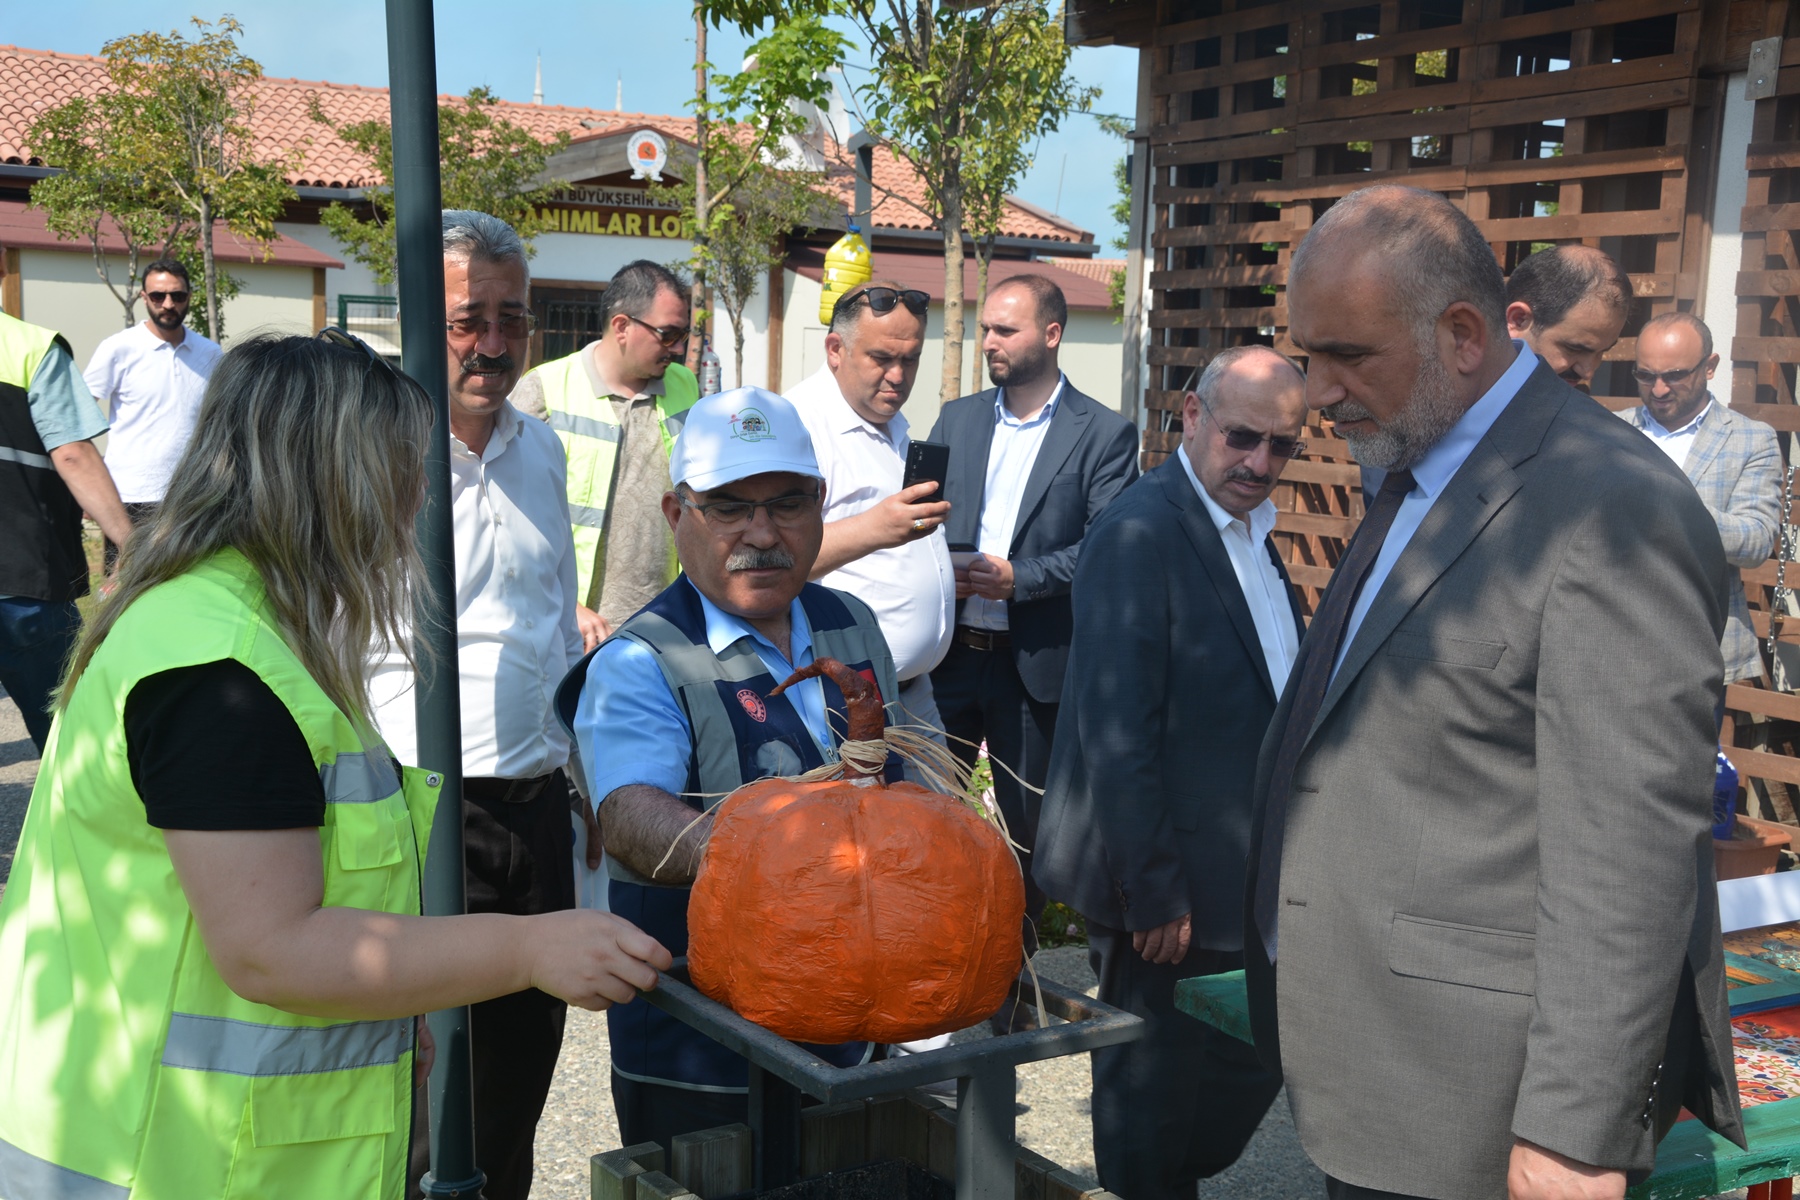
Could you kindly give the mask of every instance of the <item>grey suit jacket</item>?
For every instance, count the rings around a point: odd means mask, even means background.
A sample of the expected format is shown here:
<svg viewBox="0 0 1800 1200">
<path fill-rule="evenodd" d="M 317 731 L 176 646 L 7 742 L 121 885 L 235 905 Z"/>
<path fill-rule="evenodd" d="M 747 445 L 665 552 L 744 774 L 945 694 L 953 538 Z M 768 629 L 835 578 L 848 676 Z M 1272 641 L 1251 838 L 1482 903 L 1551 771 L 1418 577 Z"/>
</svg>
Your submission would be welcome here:
<svg viewBox="0 0 1800 1200">
<path fill-rule="evenodd" d="M 1137 475 L 1138 434 L 1134 425 L 1066 383 L 1026 482 L 1008 555 L 1015 572 L 1015 592 L 1007 607 L 1012 653 L 1024 686 L 1039 703 L 1054 703 L 1060 696 L 1073 626 L 1068 592 L 1088 526 Z M 942 409 L 929 439 L 950 444 L 951 451 L 943 497 L 953 505 L 945 527 L 950 545 L 977 543 L 995 420 L 995 389 L 952 400 Z"/>
<path fill-rule="evenodd" d="M 1723 553 L 1713 519 L 1667 456 L 1540 365 L 1438 498 L 1373 601 L 1332 682 L 1297 766 L 1287 816 L 1279 893 L 1279 960 L 1273 971 L 1250 955 L 1252 1017 L 1259 1049 L 1280 1056 L 1303 1145 L 1324 1171 L 1355 1184 L 1425 1197 L 1504 1198 L 1507 1161 L 1515 1135 L 1587 1163 L 1645 1173 L 1675 1097 L 1720 1131 L 1741 1139 L 1708 826 L 1725 594 Z M 1290 686 L 1262 747 L 1254 841 L 1259 841 L 1271 766 L 1293 700 Z M 1681 1077 L 1658 1079 L 1667 1045 L 1691 1045 Z"/>
<path fill-rule="evenodd" d="M 1034 878 L 1046 893 L 1114 930 L 1148 930 L 1191 912 L 1194 946 L 1222 950 L 1242 949 L 1244 877 L 1256 753 L 1277 701 L 1257 631 L 1220 532 L 1175 456 L 1123 492 L 1090 529 L 1073 584 L 1075 632 L 1031 864 Z M 1289 612 L 1298 633 L 1300 609 L 1289 585 Z M 1263 547 L 1286 579 L 1278 556 L 1267 541 Z"/>
<path fill-rule="evenodd" d="M 1774 552 L 1780 520 L 1782 460 L 1774 429 L 1764 423 L 1715 403 L 1706 415 L 1682 466 L 1717 524 L 1728 564 L 1729 614 L 1721 648 L 1728 683 L 1760 676 L 1763 667 L 1738 568 L 1757 567 Z M 1646 410 L 1641 405 L 1618 413 L 1634 427 L 1644 431 Z"/>
</svg>

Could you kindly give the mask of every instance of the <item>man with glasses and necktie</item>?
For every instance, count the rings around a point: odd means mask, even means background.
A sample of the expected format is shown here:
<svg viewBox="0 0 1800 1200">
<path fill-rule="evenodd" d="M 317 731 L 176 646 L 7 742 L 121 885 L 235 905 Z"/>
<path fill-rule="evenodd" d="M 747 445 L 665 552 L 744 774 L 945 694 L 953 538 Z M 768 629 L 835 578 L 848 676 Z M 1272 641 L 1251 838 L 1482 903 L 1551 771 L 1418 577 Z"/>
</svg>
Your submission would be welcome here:
<svg viewBox="0 0 1800 1200">
<path fill-rule="evenodd" d="M 187 267 L 177 260 L 162 258 L 143 269 L 141 292 L 148 319 L 107 338 L 97 347 L 83 375 L 89 390 L 111 416 L 105 462 L 133 524 L 153 514 L 196 425 L 206 383 L 222 351 L 216 342 L 185 326 L 192 298 Z M 108 535 L 103 555 L 109 572 L 121 546 Z"/>
<path fill-rule="evenodd" d="M 1708 326 L 1691 314 L 1676 311 L 1648 321 L 1637 337 L 1637 359 L 1634 374 L 1642 404 L 1619 414 L 1653 441 L 1690 479 L 1715 522 L 1731 569 L 1728 575 L 1730 607 L 1721 647 L 1727 684 L 1760 676 L 1763 668 L 1738 568 L 1758 567 L 1774 551 L 1780 523 L 1782 461 L 1775 432 L 1769 425 L 1714 401 L 1708 386 L 1720 362 Z"/>
<path fill-rule="evenodd" d="M 1083 913 L 1101 1000 L 1145 1019 L 1142 1039 L 1093 1052 L 1092 1139 L 1101 1184 L 1123 1200 L 1193 1200 L 1197 1183 L 1236 1162 L 1280 1088 L 1280 1076 L 1259 1065 L 1253 1048 L 1176 1010 L 1179 981 L 1242 968 L 1243 893 L 1256 754 L 1294 661 L 1302 630 L 1299 605 L 1271 538 L 1277 510 L 1270 496 L 1287 465 L 1305 449 L 1305 377 L 1291 360 L 1265 346 L 1240 346 L 1216 353 L 1184 400 L 1182 441 L 1175 454 L 1123 492 L 1090 528 L 1073 581 L 1074 638 L 1031 868 L 1043 891 Z"/>
<path fill-rule="evenodd" d="M 536 915 L 575 907 L 567 761 L 569 742 L 550 711 L 554 688 L 583 650 L 576 618 L 575 554 L 568 514 L 563 448 L 545 423 L 522 416 L 506 399 L 518 382 L 532 328 L 526 251 L 513 228 L 488 213 L 447 209 L 442 215 L 450 440 L 450 486 L 456 582 L 455 608 L 461 716 L 466 897 L 468 912 Z M 487 1200 L 523 1200 L 532 1185 L 534 1136 L 560 1052 L 566 1011 L 565 1001 L 534 988 L 469 1006 L 477 1164 L 487 1177 Z M 391 751 L 407 766 L 442 767 L 418 761 L 413 667 L 394 646 L 372 662 L 369 688 L 378 727 Z M 430 1166 L 421 1092 L 409 1171 L 412 1188 Z"/>
</svg>

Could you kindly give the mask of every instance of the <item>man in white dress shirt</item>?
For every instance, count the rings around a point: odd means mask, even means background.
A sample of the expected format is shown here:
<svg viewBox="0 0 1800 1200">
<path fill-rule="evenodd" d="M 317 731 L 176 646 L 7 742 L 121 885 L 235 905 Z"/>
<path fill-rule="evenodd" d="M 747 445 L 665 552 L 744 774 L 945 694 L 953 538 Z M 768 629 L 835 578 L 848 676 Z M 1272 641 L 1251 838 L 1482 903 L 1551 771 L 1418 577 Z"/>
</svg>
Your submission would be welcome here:
<svg viewBox="0 0 1800 1200">
<path fill-rule="evenodd" d="M 217 343 L 184 326 L 192 300 L 187 267 L 174 259 L 158 259 L 143 270 L 141 293 L 149 318 L 101 341 L 83 375 L 90 391 L 111 417 L 105 462 L 130 518 L 135 524 L 153 513 L 162 500 L 174 468 L 192 438 L 207 380 L 222 351 Z M 105 546 L 105 564 L 109 572 L 120 548 L 109 536 Z"/>
<path fill-rule="evenodd" d="M 924 342 L 928 296 L 882 280 L 851 291 L 838 301 L 825 341 L 826 365 L 786 393 L 808 428 L 824 482 L 824 541 L 811 579 L 856 596 L 872 608 L 889 645 L 901 685 L 899 699 L 911 722 L 937 728 L 942 724 L 933 700 L 929 673 L 943 658 L 953 631 L 956 581 L 941 527 L 950 507 L 929 482 L 901 489 L 910 439 L 908 422 L 900 411 L 913 388 Z"/>
<path fill-rule="evenodd" d="M 572 839 L 564 768 L 570 747 L 551 710 L 554 689 L 583 651 L 575 614 L 575 564 L 562 445 L 546 424 L 522 416 L 506 399 L 519 379 L 530 332 L 528 269 L 523 246 L 509 225 L 484 213 L 448 209 L 443 215 L 457 621 L 464 784 L 465 881 L 468 911 L 529 915 L 574 907 Z M 567 1007 L 562 1001 L 534 989 L 470 1006 L 477 1164 L 487 1177 L 487 1200 L 523 1200 L 531 1189 L 534 1134 L 560 1050 Z M 397 652 L 376 663 L 370 680 L 377 721 L 391 751 L 405 763 L 418 765 L 412 669 Z M 416 1182 L 430 1164 L 422 1124 L 416 1121 L 410 1178 Z"/>
<path fill-rule="evenodd" d="M 1304 377 L 1292 361 L 1263 346 L 1231 348 L 1215 356 L 1185 400 L 1183 440 L 1175 455 L 1127 489 L 1092 526 L 1073 581 L 1074 638 L 1033 861 L 1033 875 L 1048 894 L 1085 914 L 1100 999 L 1145 1018 L 1145 1038 L 1094 1053 L 1092 1113 L 1096 1162 L 1103 1186 L 1125 1200 L 1193 1200 L 1196 1183 L 1235 1162 L 1280 1087 L 1279 1075 L 1261 1068 L 1252 1047 L 1175 1010 L 1178 981 L 1242 967 L 1244 890 L 1253 781 L 1259 746 L 1294 663 L 1300 635 L 1299 611 L 1269 534 L 1277 515 L 1269 496 L 1286 464 L 1304 448 Z"/>
</svg>

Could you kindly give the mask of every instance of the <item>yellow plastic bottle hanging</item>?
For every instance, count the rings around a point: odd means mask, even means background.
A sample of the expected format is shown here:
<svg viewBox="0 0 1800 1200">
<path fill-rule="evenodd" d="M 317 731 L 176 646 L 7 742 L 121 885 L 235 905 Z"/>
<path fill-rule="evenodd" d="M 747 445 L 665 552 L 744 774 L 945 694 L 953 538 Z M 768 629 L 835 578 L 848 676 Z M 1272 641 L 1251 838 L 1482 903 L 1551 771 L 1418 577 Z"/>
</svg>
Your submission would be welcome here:
<svg viewBox="0 0 1800 1200">
<path fill-rule="evenodd" d="M 825 257 L 820 304 L 820 323 L 829 326 L 836 301 L 845 293 L 869 281 L 872 276 L 872 252 L 861 237 L 858 226 L 853 224 L 848 227 L 848 232 L 831 247 Z"/>
</svg>

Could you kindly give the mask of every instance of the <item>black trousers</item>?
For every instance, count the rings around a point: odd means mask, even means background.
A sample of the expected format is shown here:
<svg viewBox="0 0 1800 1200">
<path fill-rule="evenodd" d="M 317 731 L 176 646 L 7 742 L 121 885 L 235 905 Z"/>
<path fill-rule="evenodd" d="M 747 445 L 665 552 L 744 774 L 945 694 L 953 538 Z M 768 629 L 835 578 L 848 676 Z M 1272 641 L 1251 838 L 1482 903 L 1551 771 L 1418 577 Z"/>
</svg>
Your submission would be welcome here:
<svg viewBox="0 0 1800 1200">
<path fill-rule="evenodd" d="M 705 1092 L 630 1079 L 613 1072 L 611 1087 L 623 1145 L 627 1147 L 647 1142 L 656 1142 L 668 1151 L 673 1136 L 748 1121 L 748 1095 L 743 1093 Z"/>
<path fill-rule="evenodd" d="M 971 765 L 984 738 L 991 756 L 1011 769 L 993 769 L 996 799 L 1014 841 L 1029 851 L 1035 844 L 1041 796 L 1020 786 L 1014 772 L 1034 788 L 1042 788 L 1047 775 L 1058 704 L 1033 700 L 1021 680 L 1010 648 L 979 650 L 954 640 L 943 662 L 931 674 L 933 693 L 954 753 Z M 1030 859 L 1023 860 L 1028 915 L 1035 924 L 1044 909 L 1045 895 L 1032 879 Z"/>
<path fill-rule="evenodd" d="M 486 1177 L 485 1200 L 525 1200 L 533 1178 L 533 1144 L 563 1039 L 567 1003 L 534 988 L 471 1005 L 470 1024 L 476 1159 Z M 531 915 L 575 907 L 568 787 L 560 770 L 537 780 L 465 779 L 464 787 L 465 881 L 468 911 Z M 429 1147 L 420 1121 L 415 1120 L 410 1169 L 414 1197 L 418 1179 L 429 1169 Z M 423 1097 L 414 1108 L 424 1111 Z"/>
<path fill-rule="evenodd" d="M 1132 948 L 1132 934 L 1088 922 L 1090 961 L 1099 980 L 1098 999 L 1144 1018 L 1147 1033 L 1137 1041 L 1092 1052 L 1092 1121 L 1097 1170 L 1103 1186 L 1124 1200 L 1193 1200 L 1197 1180 L 1216 1174 L 1236 1161 L 1281 1088 L 1281 1079 L 1258 1064 L 1253 1047 L 1176 1009 L 1174 987 L 1179 980 L 1241 968 L 1242 953 L 1191 948 L 1179 964 L 1151 964 Z"/>
</svg>

